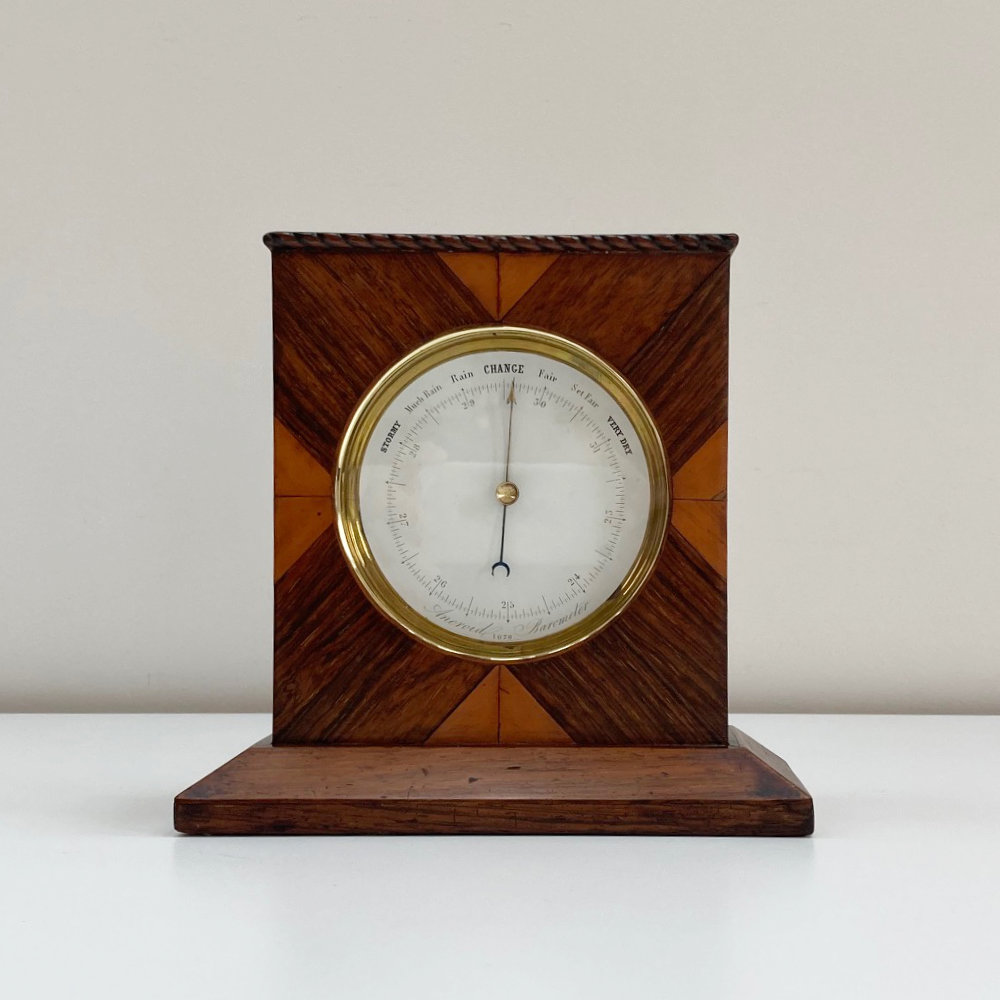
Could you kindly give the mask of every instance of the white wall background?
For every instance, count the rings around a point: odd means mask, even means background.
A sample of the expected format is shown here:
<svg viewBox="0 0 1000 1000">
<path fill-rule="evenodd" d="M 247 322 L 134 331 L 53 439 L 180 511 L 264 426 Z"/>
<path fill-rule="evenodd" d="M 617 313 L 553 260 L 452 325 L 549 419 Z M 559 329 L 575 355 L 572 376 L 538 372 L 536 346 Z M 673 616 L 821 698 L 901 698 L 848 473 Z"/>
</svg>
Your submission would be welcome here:
<svg viewBox="0 0 1000 1000">
<path fill-rule="evenodd" d="M 270 695 L 270 258 L 259 238 L 268 229 L 419 232 L 738 232 L 743 240 L 733 260 L 731 427 L 731 685 L 734 710 L 1000 711 L 1000 539 L 996 511 L 1000 480 L 1000 340 L 996 312 L 1000 218 L 1000 7 L 994 2 L 479 2 L 29 2 L 0 2 L 0 709 L 44 710 L 267 709 Z"/>
</svg>

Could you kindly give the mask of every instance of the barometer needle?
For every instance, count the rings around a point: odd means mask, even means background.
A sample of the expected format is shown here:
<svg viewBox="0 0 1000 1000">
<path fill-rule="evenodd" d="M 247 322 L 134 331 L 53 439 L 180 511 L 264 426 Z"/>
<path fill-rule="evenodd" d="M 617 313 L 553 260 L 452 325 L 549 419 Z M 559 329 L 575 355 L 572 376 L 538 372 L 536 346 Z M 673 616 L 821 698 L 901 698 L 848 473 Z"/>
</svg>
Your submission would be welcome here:
<svg viewBox="0 0 1000 1000">
<path fill-rule="evenodd" d="M 506 515 L 508 506 L 517 499 L 518 492 L 516 487 L 509 480 L 511 437 L 513 407 L 516 403 L 514 380 L 512 379 L 506 401 L 508 405 L 508 422 L 506 448 L 504 476 L 504 481 L 497 487 L 496 496 L 503 506 L 501 528 L 501 537 L 499 558 L 490 569 L 493 576 L 497 568 L 502 567 L 509 578 L 510 572 L 510 566 L 503 560 L 504 550 Z"/>
<path fill-rule="evenodd" d="M 508 578 L 510 574 L 510 565 L 503 561 L 504 544 L 505 536 L 505 524 L 507 507 L 504 505 L 502 516 L 500 554 L 499 560 L 491 566 L 491 576 L 495 574 L 495 570 L 501 566 L 506 572 Z"/>
<path fill-rule="evenodd" d="M 513 407 L 515 402 L 515 396 L 514 381 L 512 380 L 510 389 L 507 397 L 507 401 L 509 409 L 506 451 L 504 478 L 504 482 L 509 482 L 509 476 L 510 452 Z"/>
</svg>

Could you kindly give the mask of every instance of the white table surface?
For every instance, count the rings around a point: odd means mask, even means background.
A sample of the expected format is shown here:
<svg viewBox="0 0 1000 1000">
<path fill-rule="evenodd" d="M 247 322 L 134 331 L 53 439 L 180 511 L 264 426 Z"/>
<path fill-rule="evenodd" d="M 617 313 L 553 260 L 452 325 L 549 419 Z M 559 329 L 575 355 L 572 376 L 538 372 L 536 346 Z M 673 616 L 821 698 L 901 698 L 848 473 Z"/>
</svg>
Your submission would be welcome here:
<svg viewBox="0 0 1000 1000">
<path fill-rule="evenodd" d="M 942 998 L 999 997 L 1000 877 L 1000 717 L 740 716 L 732 721 L 790 762 L 816 799 L 817 833 L 809 839 L 713 839 L 597 837 L 187 838 L 172 832 L 172 796 L 269 731 L 269 718 L 261 715 L 0 715 L 0 964 L 4 996 L 23 998 L 424 998 L 647 998 Z"/>
</svg>

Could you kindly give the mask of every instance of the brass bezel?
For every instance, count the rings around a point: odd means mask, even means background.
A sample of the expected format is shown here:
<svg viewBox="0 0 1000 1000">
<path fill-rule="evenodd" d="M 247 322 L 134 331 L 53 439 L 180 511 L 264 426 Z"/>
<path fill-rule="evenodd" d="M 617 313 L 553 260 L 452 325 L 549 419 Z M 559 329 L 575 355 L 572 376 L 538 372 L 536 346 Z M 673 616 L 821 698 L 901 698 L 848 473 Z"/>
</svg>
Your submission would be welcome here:
<svg viewBox="0 0 1000 1000">
<path fill-rule="evenodd" d="M 667 464 L 662 442 L 650 413 L 624 376 L 587 348 L 559 335 L 531 328 L 500 325 L 467 328 L 441 335 L 416 348 L 387 370 L 362 398 L 348 422 L 339 450 L 334 489 L 339 538 L 351 571 L 373 604 L 392 622 L 417 639 L 445 653 L 476 660 L 503 663 L 531 660 L 556 655 L 592 637 L 620 614 L 645 583 L 659 556 L 668 520 L 670 500 Z M 625 578 L 609 598 L 583 618 L 563 630 L 522 642 L 490 642 L 454 633 L 427 619 L 402 599 L 383 574 L 373 556 L 361 522 L 359 486 L 362 461 L 373 430 L 389 405 L 407 385 L 432 367 L 457 357 L 486 350 L 522 351 L 536 353 L 570 365 L 597 382 L 623 410 L 637 432 L 649 472 L 650 506 L 647 527 L 638 553 Z"/>
</svg>

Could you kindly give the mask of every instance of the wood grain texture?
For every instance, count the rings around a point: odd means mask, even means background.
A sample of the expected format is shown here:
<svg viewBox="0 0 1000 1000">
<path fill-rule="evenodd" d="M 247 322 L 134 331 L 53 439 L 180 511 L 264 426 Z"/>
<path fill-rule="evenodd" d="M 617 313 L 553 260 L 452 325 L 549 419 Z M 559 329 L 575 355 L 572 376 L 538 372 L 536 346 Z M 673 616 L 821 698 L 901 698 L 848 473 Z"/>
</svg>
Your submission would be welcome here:
<svg viewBox="0 0 1000 1000">
<path fill-rule="evenodd" d="M 573 741 L 566 732 L 538 702 L 506 667 L 501 667 L 499 678 L 499 720 L 498 743 L 507 746 L 552 746 L 571 745 Z"/>
<path fill-rule="evenodd" d="M 636 353 L 661 331 L 671 314 L 678 309 L 706 279 L 723 265 L 728 258 L 709 254 L 679 257 L 656 255 L 565 255 L 556 260 L 503 317 L 507 323 L 541 328 L 567 337 L 593 350 L 614 366 L 622 369 Z"/>
<path fill-rule="evenodd" d="M 506 315 L 520 299 L 539 279 L 558 258 L 557 254 L 506 254 L 498 254 L 498 318 Z"/>
<path fill-rule="evenodd" d="M 372 382 L 395 361 L 437 332 L 490 321 L 492 317 L 473 294 L 452 276 L 435 254 L 282 254 L 274 255 L 272 266 L 274 325 L 274 369 L 275 415 L 324 468 L 333 469 L 340 434 L 351 411 Z"/>
<path fill-rule="evenodd" d="M 515 678 L 506 667 L 495 667 L 450 714 L 424 743 L 429 746 L 455 745 L 478 746 L 486 745 L 531 746 L 569 745 L 573 742 L 569 736 Z"/>
<path fill-rule="evenodd" d="M 658 748 L 498 747 L 276 747 L 261 741 L 175 798 L 175 828 L 186 833 L 242 834 L 431 833 L 575 833 L 799 836 L 813 832 L 813 800 L 783 762 L 734 730 L 723 746 Z"/>
<path fill-rule="evenodd" d="M 726 498 L 728 423 L 723 423 L 673 475 L 671 493 L 673 500 L 721 500 Z"/>
<path fill-rule="evenodd" d="M 680 469 L 727 420 L 728 396 L 728 311 L 729 259 L 724 259 L 718 266 L 666 320 L 654 336 L 650 337 L 622 366 L 623 372 L 646 403 L 658 425 L 671 469 Z"/>
<path fill-rule="evenodd" d="M 426 741 L 426 745 L 496 745 L 499 741 L 500 667 L 494 667 L 490 672 L 435 730 Z"/>
<path fill-rule="evenodd" d="M 679 470 L 702 448 L 712 449 L 726 418 L 728 254 L 733 246 L 710 238 L 673 253 L 635 237 L 645 249 L 627 252 L 628 240 L 598 251 L 568 250 L 550 259 L 552 244 L 536 241 L 524 250 L 489 243 L 499 251 L 500 297 L 506 267 L 518 299 L 503 321 L 541 327 L 573 338 L 621 368 L 644 397 L 664 438 L 670 467 Z M 416 344 L 455 327 L 492 322 L 477 282 L 489 281 L 488 254 L 469 267 L 454 266 L 450 247 L 421 236 L 397 251 L 376 236 L 377 250 L 352 238 L 325 251 L 323 242 L 274 246 L 275 404 L 279 421 L 322 468 L 331 468 L 342 429 L 354 404 L 383 370 Z M 624 744 L 722 744 L 726 730 L 725 580 L 711 551 L 708 558 L 672 525 L 650 582 L 625 612 L 593 640 L 559 657 L 509 668 L 534 720 L 550 719 L 550 732 L 589 746 Z M 275 590 L 275 738 L 277 742 L 406 744 L 426 742 L 490 672 L 490 666 L 452 659 L 419 644 L 382 619 L 354 583 L 332 531 L 318 538 L 283 575 Z M 473 260 L 485 246 L 472 237 L 461 256 Z"/>
<path fill-rule="evenodd" d="M 345 562 L 333 527 L 326 531 L 275 585 L 275 658 L 274 733 L 275 743 L 422 743 L 491 669 L 489 665 L 454 659 L 421 644 L 386 622 L 359 590 Z"/>
<path fill-rule="evenodd" d="M 332 497 L 332 471 L 323 466 L 306 450 L 280 421 L 274 420 L 274 496 L 307 497 Z"/>
<path fill-rule="evenodd" d="M 464 253 L 441 253 L 439 258 L 465 287 L 474 294 L 492 318 L 499 319 L 501 298 L 500 291 L 500 266 L 497 254 Z"/>
<path fill-rule="evenodd" d="M 656 568 L 649 581 L 625 612 L 586 643 L 555 659 L 509 667 L 515 676 L 577 744 L 616 745 L 724 744 L 727 732 L 725 582 L 671 526 Z"/>
<path fill-rule="evenodd" d="M 274 500 L 274 580 L 279 579 L 333 523 L 334 511 L 332 498 L 328 496 L 276 496 Z"/>
<path fill-rule="evenodd" d="M 726 522 L 726 502 L 709 500 L 673 500 L 671 517 L 673 525 L 679 534 L 697 550 L 721 577 L 725 577 L 727 572 Z"/>
</svg>

